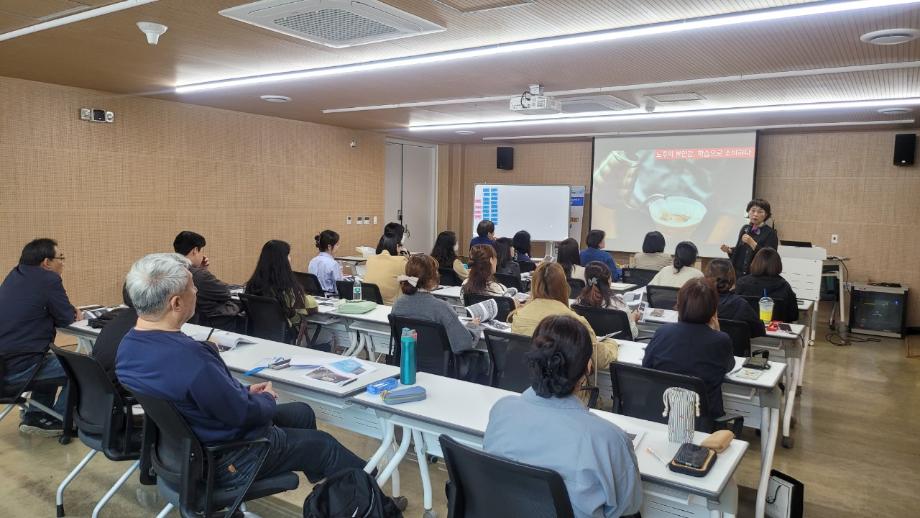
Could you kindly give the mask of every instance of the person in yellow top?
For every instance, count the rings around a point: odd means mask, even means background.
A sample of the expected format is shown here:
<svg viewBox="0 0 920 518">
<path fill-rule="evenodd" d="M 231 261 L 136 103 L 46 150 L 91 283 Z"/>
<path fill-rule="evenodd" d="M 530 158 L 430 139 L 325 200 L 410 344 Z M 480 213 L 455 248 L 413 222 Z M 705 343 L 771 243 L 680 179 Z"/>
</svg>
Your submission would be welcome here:
<svg viewBox="0 0 920 518">
<path fill-rule="evenodd" d="M 599 340 L 587 320 L 570 309 L 568 298 L 569 289 L 564 270 L 558 263 L 543 261 L 532 274 L 531 300 L 510 314 L 508 319 L 511 323 L 511 332 L 531 336 L 543 318 L 553 315 L 565 315 L 576 319 L 588 329 L 594 347 L 593 360 L 597 367 L 590 382 L 593 386 L 597 386 L 597 370 L 608 370 L 608 365 L 617 360 L 618 348 L 616 341 L 610 338 Z"/>
<path fill-rule="evenodd" d="M 384 227 L 384 232 L 379 241 L 376 250 L 377 255 L 367 259 L 366 272 L 361 282 L 371 283 L 378 286 L 385 305 L 392 305 L 400 292 L 400 287 L 397 277 L 404 274 L 407 262 L 407 257 L 403 255 L 402 241 L 405 228 L 399 223 L 391 222 Z"/>
<path fill-rule="evenodd" d="M 431 256 L 438 262 L 439 267 L 444 268 L 452 268 L 462 282 L 469 277 L 469 270 L 457 256 L 458 246 L 456 235 L 453 231 L 443 231 L 437 236 L 436 241 L 431 252 Z"/>
<path fill-rule="evenodd" d="M 255 269 L 252 275 L 245 285 L 245 294 L 274 298 L 279 301 L 291 328 L 296 329 L 300 326 L 305 316 L 318 312 L 318 306 L 315 299 L 304 292 L 302 287 L 293 274 L 290 261 L 290 244 L 280 240 L 270 240 L 264 244 Z"/>
</svg>

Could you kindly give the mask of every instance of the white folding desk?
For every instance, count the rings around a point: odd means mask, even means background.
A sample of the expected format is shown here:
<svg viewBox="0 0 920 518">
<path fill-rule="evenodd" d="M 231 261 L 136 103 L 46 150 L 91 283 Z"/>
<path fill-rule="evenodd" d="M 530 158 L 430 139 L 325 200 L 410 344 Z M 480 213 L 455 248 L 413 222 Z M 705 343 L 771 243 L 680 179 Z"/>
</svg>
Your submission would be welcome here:
<svg viewBox="0 0 920 518">
<path fill-rule="evenodd" d="M 379 396 L 362 393 L 352 399 L 360 404 L 374 410 L 391 426 L 404 428 L 403 438 L 396 453 L 381 475 L 380 482 L 385 482 L 388 475 L 403 458 L 409 446 L 410 437 L 414 444 L 422 479 L 424 508 L 431 509 L 431 486 L 425 454 L 443 457 L 438 439 L 442 433 L 468 445 L 481 448 L 490 410 L 498 400 L 515 393 L 424 373 L 418 373 L 417 383 L 427 389 L 427 400 L 392 406 L 384 404 Z M 636 454 L 643 482 L 644 498 L 642 514 L 647 517 L 664 516 L 673 517 L 678 509 L 680 516 L 711 516 L 721 514 L 734 515 L 737 511 L 737 488 L 732 477 L 749 443 L 736 440 L 721 454 L 712 471 L 705 477 L 699 478 L 673 473 L 645 449 L 651 447 L 662 456 L 669 458 L 675 454 L 678 446 L 669 444 L 667 438 L 667 426 L 592 409 L 597 415 L 619 426 L 627 433 L 643 433 Z M 381 456 L 392 447 L 384 442 L 374 457 Z M 707 434 L 695 433 L 694 442 L 699 443 Z"/>
<path fill-rule="evenodd" d="M 757 503 L 758 516 L 762 516 L 779 429 L 779 412 L 783 400 L 778 385 L 788 367 L 781 362 L 769 361 L 771 368 L 760 372 L 760 376 L 756 379 L 742 378 L 737 370 L 727 374 L 723 386 L 723 400 L 726 413 L 742 415 L 746 426 L 759 428 L 761 434 L 761 472 L 758 486 Z M 619 349 L 617 361 L 641 366 L 647 343 L 618 340 Z M 609 377 L 598 378 L 604 381 L 604 386 L 600 388 L 608 394 L 612 391 L 612 387 L 608 388 L 606 383 L 610 383 Z M 745 358 L 735 357 L 736 366 L 742 364 Z"/>
<path fill-rule="evenodd" d="M 759 349 L 769 349 L 771 358 L 783 361 L 788 366 L 785 370 L 785 401 L 784 405 L 782 443 L 784 448 L 791 448 L 794 443 L 791 433 L 791 424 L 797 392 L 796 388 L 801 384 L 801 377 L 804 373 L 802 365 L 804 361 L 805 339 L 804 334 L 805 326 L 798 324 L 789 324 L 792 332 L 778 331 L 767 331 L 766 337 L 752 339 L 752 349 L 755 344 Z M 662 310 L 662 316 L 652 316 L 653 309 L 648 307 L 639 323 L 645 326 L 646 330 L 653 329 L 665 324 L 677 322 L 677 312 L 673 310 Z"/>
</svg>

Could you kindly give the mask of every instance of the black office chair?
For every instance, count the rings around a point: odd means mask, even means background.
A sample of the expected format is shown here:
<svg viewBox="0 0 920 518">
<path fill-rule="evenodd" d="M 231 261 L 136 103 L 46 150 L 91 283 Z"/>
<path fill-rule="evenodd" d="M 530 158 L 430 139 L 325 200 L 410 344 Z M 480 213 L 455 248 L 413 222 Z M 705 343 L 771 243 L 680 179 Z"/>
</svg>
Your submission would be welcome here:
<svg viewBox="0 0 920 518">
<path fill-rule="evenodd" d="M 258 470 L 269 452 L 270 443 L 267 438 L 235 441 L 209 446 L 203 446 L 171 402 L 140 394 L 135 395 L 145 412 L 144 437 L 144 453 L 156 478 L 156 484 L 159 492 L 169 504 L 167 508 L 178 507 L 181 517 L 188 518 L 199 516 L 212 517 L 216 511 L 225 509 L 224 517 L 229 518 L 242 502 L 296 489 L 300 483 L 296 473 L 287 472 L 257 480 Z M 252 475 L 235 488 L 215 487 L 216 453 L 251 448 L 258 453 L 257 466 Z"/>
<path fill-rule="evenodd" d="M 48 414 L 63 420 L 63 416 L 59 415 L 50 408 L 23 396 L 34 388 L 43 387 L 51 388 L 60 384 L 56 381 L 33 381 L 40 368 L 39 364 L 45 356 L 45 352 L 29 352 L 25 353 L 6 353 L 0 354 L 0 404 L 7 405 L 0 413 L 0 422 L 16 407 L 24 408 L 32 406 Z M 9 363 L 18 358 L 31 358 L 35 363 L 31 373 L 25 381 L 17 384 L 7 384 L 5 380 Z"/>
<path fill-rule="evenodd" d="M 622 282 L 636 285 L 637 288 L 648 285 L 658 272 L 658 270 L 654 270 L 634 268 L 622 268 Z"/>
<path fill-rule="evenodd" d="M 518 263 L 521 274 L 526 273 L 534 271 L 536 268 L 536 263 L 532 261 L 515 261 Z"/>
<path fill-rule="evenodd" d="M 321 297 L 325 297 L 326 295 L 317 276 L 311 273 L 299 272 L 293 272 L 295 277 L 301 285 L 305 293 L 314 296 Z"/>
<path fill-rule="evenodd" d="M 494 299 L 498 306 L 498 313 L 494 319 L 502 322 L 507 322 L 508 315 L 515 309 L 515 304 L 513 299 L 509 297 L 504 297 L 465 293 L 463 295 L 463 302 L 464 306 L 470 306 L 488 299 Z"/>
<path fill-rule="evenodd" d="M 572 299 L 577 298 L 585 288 L 586 284 L 584 280 L 573 278 L 568 278 L 567 281 L 569 288 L 569 298 Z"/>
<path fill-rule="evenodd" d="M 785 299 L 781 298 L 772 298 L 774 304 L 773 320 L 778 320 L 784 322 L 795 322 L 798 318 L 798 310 L 796 310 L 795 318 L 789 319 L 789 315 L 780 314 L 785 306 Z M 759 301 L 762 296 L 743 295 L 743 297 L 753 309 L 756 315 L 760 316 L 759 307 Z"/>
<path fill-rule="evenodd" d="M 613 308 L 591 307 L 585 305 L 577 304 L 572 306 L 572 310 L 584 317 L 589 323 L 597 336 L 600 337 L 614 333 L 612 338 L 634 341 L 627 313 L 621 310 Z"/>
<path fill-rule="evenodd" d="M 379 288 L 376 284 L 363 282 L 361 283 L 362 291 L 362 299 L 372 301 L 383 306 L 383 299 Z M 352 300 L 354 283 L 353 281 L 340 280 L 335 282 L 339 296 L 339 298 L 346 300 Z"/>
<path fill-rule="evenodd" d="M 651 369 L 613 361 L 610 366 L 613 396 L 613 412 L 623 415 L 666 424 L 669 418 L 663 415 L 663 394 L 669 387 L 679 387 L 696 392 L 699 396 L 700 414 L 695 423 L 697 431 L 708 433 L 721 429 L 731 429 L 736 436 L 740 436 L 743 426 L 743 417 L 731 415 L 716 417 L 711 415 L 705 385 L 700 378 Z"/>
<path fill-rule="evenodd" d="M 440 280 L 440 284 L 446 286 L 462 286 L 462 280 L 458 274 L 452 268 L 448 267 L 439 267 L 438 269 Z"/>
<path fill-rule="evenodd" d="M 391 338 L 389 354 L 389 364 L 400 366 L 401 352 L 401 341 L 402 329 L 406 328 L 415 330 L 417 334 L 416 351 L 416 367 L 418 372 L 424 372 L 457 379 L 465 379 L 469 377 L 471 364 L 475 361 L 473 355 L 480 356 L 481 352 L 471 350 L 456 354 L 452 351 L 447 333 L 442 324 L 426 320 L 390 315 L 388 317 L 391 329 Z"/>
<path fill-rule="evenodd" d="M 519 292 L 524 292 L 522 281 L 520 275 L 509 274 L 503 273 L 494 273 L 495 281 L 501 284 L 508 288 L 515 288 Z"/>
<path fill-rule="evenodd" d="M 445 435 L 440 435 L 439 440 L 449 476 L 447 487 L 448 499 L 448 517 L 453 518 L 573 518 L 574 514 L 564 481 L 558 473 L 552 470 L 525 464 L 502 458 L 462 444 Z"/>
<path fill-rule="evenodd" d="M 749 325 L 745 322 L 728 319 L 719 319 L 719 326 L 721 331 L 727 333 L 732 340 L 734 356 L 747 357 L 751 357 L 751 338 Z"/>
<path fill-rule="evenodd" d="M 502 332 L 486 328 L 484 334 L 486 344 L 492 367 L 490 386 L 521 393 L 531 386 L 529 368 L 528 364 L 525 358 L 525 353 L 531 349 L 531 337 L 524 335 Z"/>
<path fill-rule="evenodd" d="M 275 298 L 244 294 L 240 294 L 240 300 L 245 306 L 248 317 L 247 335 L 283 343 L 292 343 L 295 334 L 288 322 L 284 309 L 279 301 Z"/>
<path fill-rule="evenodd" d="M 141 451 L 141 427 L 135 426 L 131 408 L 136 402 L 131 398 L 123 397 L 115 387 L 99 362 L 92 357 L 51 346 L 70 381 L 68 385 L 68 408 L 64 423 L 76 423 L 78 439 L 91 450 L 60 484 L 56 494 L 57 517 L 65 516 L 63 501 L 64 490 L 98 452 L 102 452 L 109 460 L 117 461 L 135 460 L 132 464 L 95 506 L 92 516 L 97 516 L 101 509 L 138 468 Z"/>
<path fill-rule="evenodd" d="M 649 307 L 663 309 L 672 310 L 676 310 L 678 288 L 665 286 L 646 285 L 646 297 Z"/>
</svg>

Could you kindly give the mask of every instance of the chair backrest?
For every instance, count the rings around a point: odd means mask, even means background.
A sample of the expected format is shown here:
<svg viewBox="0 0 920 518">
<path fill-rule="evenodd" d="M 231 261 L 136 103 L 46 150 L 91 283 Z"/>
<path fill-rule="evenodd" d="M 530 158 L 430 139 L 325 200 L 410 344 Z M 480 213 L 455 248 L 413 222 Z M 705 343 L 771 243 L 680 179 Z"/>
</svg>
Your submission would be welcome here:
<svg viewBox="0 0 920 518">
<path fill-rule="evenodd" d="M 323 297 L 325 293 L 317 276 L 313 274 L 304 272 L 297 272 L 293 272 L 295 277 L 301 285 L 305 293 L 310 294 L 308 295 Z"/>
<path fill-rule="evenodd" d="M 779 314 L 785 306 L 785 299 L 781 298 L 772 298 L 774 305 L 773 320 L 779 320 L 783 322 L 784 318 L 776 318 L 786 316 Z M 755 314 L 759 316 L 759 301 L 763 296 L 749 295 L 743 295 L 743 297 L 754 310 Z"/>
<path fill-rule="evenodd" d="M 572 278 L 568 278 L 567 281 L 569 288 L 569 299 L 577 298 L 579 294 L 583 291 L 586 285 L 585 281 L 580 279 Z"/>
<path fill-rule="evenodd" d="M 440 280 L 440 284 L 446 286 L 462 286 L 462 280 L 458 274 L 450 267 L 439 267 L 438 269 Z"/>
<path fill-rule="evenodd" d="M 734 356 L 747 357 L 751 357 L 751 339 L 750 328 L 748 323 L 740 321 L 728 319 L 719 319 L 720 330 L 727 333 L 732 340 Z"/>
<path fill-rule="evenodd" d="M 240 294 L 240 300 L 244 304 L 248 318 L 247 334 L 268 340 L 280 342 L 285 342 L 289 336 L 289 324 L 281 303 L 275 298 L 244 294 Z"/>
<path fill-rule="evenodd" d="M 505 297 L 465 293 L 463 295 L 463 302 L 464 306 L 470 306 L 489 299 L 495 300 L 498 307 L 498 312 L 495 320 L 503 322 L 507 322 L 508 315 L 515 309 L 514 301 L 509 297 Z"/>
<path fill-rule="evenodd" d="M 372 301 L 378 304 L 382 305 L 384 304 L 382 295 L 378 286 L 372 283 L 363 282 L 361 283 L 362 293 L 362 299 Z M 354 281 L 340 280 L 336 282 L 336 287 L 338 292 L 339 298 L 346 300 L 353 300 L 353 293 Z"/>
<path fill-rule="evenodd" d="M 594 307 L 578 304 L 571 306 L 576 313 L 584 317 L 589 323 L 597 336 L 600 337 L 614 333 L 614 339 L 634 340 L 628 316 L 625 311 L 613 308 Z"/>
<path fill-rule="evenodd" d="M 676 309 L 678 288 L 666 286 L 646 285 L 646 297 L 649 307 L 672 310 Z"/>
<path fill-rule="evenodd" d="M 407 317 L 390 315 L 388 317 L 391 329 L 391 339 L 389 357 L 392 364 L 400 366 L 401 352 L 401 336 L 403 328 L 413 329 L 417 332 L 416 353 L 416 368 L 418 372 L 425 372 L 448 377 L 456 377 L 456 363 L 445 328 L 442 324 L 425 320 Z"/>
<path fill-rule="evenodd" d="M 450 480 L 448 508 L 450 518 L 489 518 L 499 516 L 505 518 L 572 518 L 574 514 L 565 484 L 560 474 L 552 470 L 525 464 L 502 458 L 462 444 L 442 434 L 439 438 Z"/>
<path fill-rule="evenodd" d="M 625 283 L 634 284 L 638 287 L 646 286 L 654 277 L 658 272 L 657 270 L 653 270 L 636 268 L 622 268 L 622 281 Z"/>
<path fill-rule="evenodd" d="M 641 367 L 636 365 L 614 362 L 610 367 L 614 404 L 613 409 L 615 413 L 666 424 L 669 418 L 661 415 L 664 409 L 662 398 L 665 391 L 671 387 L 681 387 L 695 392 L 699 395 L 700 415 L 696 420 L 696 430 L 709 433 L 714 430 L 714 423 L 708 407 L 707 393 L 702 379 L 694 377 Z"/>
<path fill-rule="evenodd" d="M 524 292 L 522 282 L 520 275 L 511 274 L 503 273 L 495 273 L 494 275 L 496 282 L 500 283 L 509 288 L 515 288 L 519 292 Z"/>
<path fill-rule="evenodd" d="M 518 263 L 521 273 L 526 273 L 534 271 L 536 268 L 536 263 L 532 261 L 515 261 Z"/>
<path fill-rule="evenodd" d="M 81 436 L 85 435 L 101 441 L 104 454 L 112 460 L 123 460 L 132 456 L 136 459 L 140 452 L 138 442 L 132 445 L 129 436 L 124 433 L 130 419 L 130 411 L 101 364 L 93 357 L 52 346 L 52 350 L 57 357 L 70 382 L 68 389 L 68 404 L 73 410 L 73 419 Z"/>
<path fill-rule="evenodd" d="M 522 392 L 531 386 L 529 367 L 524 355 L 531 349 L 531 337 L 523 335 L 498 331 L 486 328 L 484 332 L 485 340 L 492 366 L 491 386 L 515 392 Z"/>
</svg>

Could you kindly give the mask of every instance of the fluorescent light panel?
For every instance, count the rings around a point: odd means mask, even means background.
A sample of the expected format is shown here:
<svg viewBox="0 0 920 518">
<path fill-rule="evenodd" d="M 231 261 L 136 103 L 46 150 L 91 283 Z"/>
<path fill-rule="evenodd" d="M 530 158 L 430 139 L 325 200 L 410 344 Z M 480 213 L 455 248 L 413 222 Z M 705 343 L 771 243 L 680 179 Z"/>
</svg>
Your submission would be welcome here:
<svg viewBox="0 0 920 518">
<path fill-rule="evenodd" d="M 747 114 L 782 113 L 842 109 L 875 108 L 916 105 L 920 104 L 920 97 L 899 99 L 846 101 L 799 104 L 741 107 L 714 109 L 705 109 L 665 112 L 591 116 L 545 118 L 522 120 L 425 125 L 409 126 L 409 130 L 414 132 L 437 131 L 453 131 L 464 129 L 500 128 L 557 124 L 589 123 L 657 119 L 665 119 Z"/>
<path fill-rule="evenodd" d="M 802 6 L 771 9 L 662 23 L 658 24 L 526 41 L 408 57 L 322 68 L 293 71 L 177 86 L 174 91 L 179 94 L 300 79 L 309 79 L 361 72 L 375 71 L 412 66 L 463 60 L 474 58 L 627 39 L 641 37 L 684 32 L 713 28 L 826 14 L 848 12 L 872 8 L 916 4 L 919 0 L 855 0 L 839 2 L 824 2 Z"/>
<path fill-rule="evenodd" d="M 29 26 L 12 31 L 0 34 L 0 42 L 29 34 L 56 27 L 65 25 L 115 12 L 150 3 L 158 0 L 125 0 L 93 9 L 80 11 L 76 13 Z"/>
</svg>

